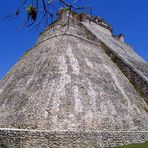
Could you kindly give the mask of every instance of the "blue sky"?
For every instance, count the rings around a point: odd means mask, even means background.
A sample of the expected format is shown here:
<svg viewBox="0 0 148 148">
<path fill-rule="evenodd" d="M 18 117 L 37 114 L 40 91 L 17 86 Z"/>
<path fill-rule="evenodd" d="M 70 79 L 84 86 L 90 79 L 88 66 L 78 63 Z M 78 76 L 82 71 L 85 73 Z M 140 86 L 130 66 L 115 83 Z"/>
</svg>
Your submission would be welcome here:
<svg viewBox="0 0 148 148">
<path fill-rule="evenodd" d="M 93 9 L 93 15 L 101 16 L 102 17 L 109 23 L 113 26 L 114 34 L 116 34 L 123 33 L 125 36 L 126 42 L 132 46 L 137 53 L 147 61 L 148 61 L 148 0 L 87 0 L 87 2 Z M 30 32 L 28 29 L 18 30 L 17 27 L 22 24 L 24 17 L 19 17 L 21 18 L 15 19 L 16 20 L 10 22 L 6 22 L 0 21 L 0 79 L 5 75 L 14 64 L 18 61 L 25 51 L 32 47 L 35 43 L 41 30 L 35 31 Z M 14 0 L 16 1 L 8 0 L 2 0 L 1 2 L 0 11 L 0 15 L 1 17 L 6 15 L 7 14 L 12 10 L 14 10 L 20 0 Z"/>
</svg>

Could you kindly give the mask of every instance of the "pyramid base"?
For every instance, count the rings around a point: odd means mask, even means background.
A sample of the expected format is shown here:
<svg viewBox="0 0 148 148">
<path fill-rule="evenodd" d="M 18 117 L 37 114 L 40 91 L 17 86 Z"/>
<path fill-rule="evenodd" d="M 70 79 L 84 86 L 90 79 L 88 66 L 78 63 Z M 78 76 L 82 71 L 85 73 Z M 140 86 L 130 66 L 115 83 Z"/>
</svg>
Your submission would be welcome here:
<svg viewBox="0 0 148 148">
<path fill-rule="evenodd" d="M 0 143 L 8 147 L 6 148 L 74 148 L 72 147 L 79 148 L 100 148 L 117 146 L 121 145 L 125 145 L 135 143 L 141 143 L 147 141 L 148 141 L 148 131 L 120 131 L 122 132 L 116 131 L 108 131 L 110 132 L 104 131 L 93 132 L 87 131 L 78 131 L 80 132 L 72 131 L 56 131 L 36 130 L 15 129 L 2 128 L 1 130 L 0 128 Z"/>
</svg>

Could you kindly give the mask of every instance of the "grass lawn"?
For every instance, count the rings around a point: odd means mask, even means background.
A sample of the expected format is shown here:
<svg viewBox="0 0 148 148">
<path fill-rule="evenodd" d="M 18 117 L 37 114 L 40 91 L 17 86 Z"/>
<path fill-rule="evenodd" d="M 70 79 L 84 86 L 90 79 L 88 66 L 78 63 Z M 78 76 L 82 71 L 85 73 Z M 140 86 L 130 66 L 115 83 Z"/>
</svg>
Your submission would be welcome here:
<svg viewBox="0 0 148 148">
<path fill-rule="evenodd" d="M 114 147 L 117 148 L 148 148 L 148 142 L 144 142 L 146 143 L 139 144 L 135 144 L 124 146 L 118 147 Z"/>
<path fill-rule="evenodd" d="M 5 145 L 1 144 L 0 143 L 0 148 L 7 148 Z"/>
</svg>

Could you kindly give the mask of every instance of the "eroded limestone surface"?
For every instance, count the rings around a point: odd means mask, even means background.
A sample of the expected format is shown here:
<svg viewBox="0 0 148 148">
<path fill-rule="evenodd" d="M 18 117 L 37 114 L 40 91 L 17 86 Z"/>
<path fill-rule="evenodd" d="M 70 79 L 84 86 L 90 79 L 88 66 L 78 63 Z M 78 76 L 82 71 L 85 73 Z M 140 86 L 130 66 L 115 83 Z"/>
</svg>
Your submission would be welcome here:
<svg viewBox="0 0 148 148">
<path fill-rule="evenodd" d="M 103 31 L 100 31 L 98 25 L 97 25 L 94 23 L 89 23 L 83 22 L 83 24 L 92 34 L 96 36 L 97 39 L 103 43 L 106 47 L 105 47 L 106 52 L 116 64 L 129 80 L 133 85 L 138 92 L 142 95 L 147 103 L 148 103 L 148 63 L 146 62 L 134 52 L 132 48 L 125 43 L 113 37 L 112 35 L 104 33 Z"/>
<path fill-rule="evenodd" d="M 148 106 L 146 102 L 148 99 L 146 95 L 147 93 L 147 63 L 142 60 L 130 47 L 114 38 L 111 34 L 107 34 L 102 32 L 100 28 L 98 32 L 89 22 L 84 22 L 82 23 L 72 19 L 70 19 L 70 25 L 68 31 L 66 27 L 62 27 L 63 19 L 61 19 L 51 26 L 43 33 L 41 35 L 35 47 L 27 51 L 24 55 L 8 73 L 0 83 L 0 127 L 5 128 L 28 129 L 58 131 L 76 131 L 74 132 L 85 131 L 93 132 L 100 131 L 144 131 L 148 130 Z M 143 87 L 137 87 L 140 82 Z M 139 64 L 144 65 L 140 70 Z M 133 81 L 130 73 L 135 77 Z"/>
</svg>

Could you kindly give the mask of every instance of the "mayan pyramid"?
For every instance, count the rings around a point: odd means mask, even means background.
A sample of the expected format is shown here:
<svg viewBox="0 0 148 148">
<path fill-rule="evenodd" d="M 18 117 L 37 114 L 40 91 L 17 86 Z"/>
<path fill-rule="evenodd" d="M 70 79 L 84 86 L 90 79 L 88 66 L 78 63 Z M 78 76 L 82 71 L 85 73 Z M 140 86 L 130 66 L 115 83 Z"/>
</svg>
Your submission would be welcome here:
<svg viewBox="0 0 148 148">
<path fill-rule="evenodd" d="M 112 35 L 112 27 L 99 17 L 93 17 L 86 14 L 78 14 L 73 12 L 69 12 L 63 9 L 58 12 L 58 19 L 46 28 L 39 38 L 35 46 L 27 51 L 23 56 L 12 68 L 0 82 L 0 144 L 4 144 L 9 148 L 95 148 L 101 148 L 118 145 L 143 142 L 148 140 L 148 63 L 138 56 L 130 46 L 125 43 L 123 35 L 115 36 Z"/>
</svg>

